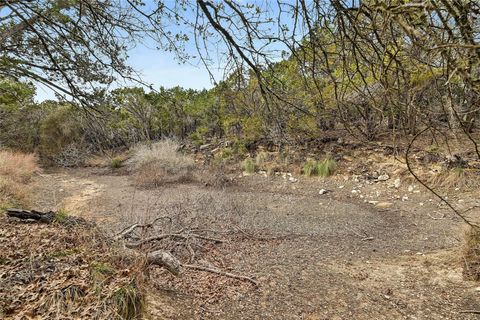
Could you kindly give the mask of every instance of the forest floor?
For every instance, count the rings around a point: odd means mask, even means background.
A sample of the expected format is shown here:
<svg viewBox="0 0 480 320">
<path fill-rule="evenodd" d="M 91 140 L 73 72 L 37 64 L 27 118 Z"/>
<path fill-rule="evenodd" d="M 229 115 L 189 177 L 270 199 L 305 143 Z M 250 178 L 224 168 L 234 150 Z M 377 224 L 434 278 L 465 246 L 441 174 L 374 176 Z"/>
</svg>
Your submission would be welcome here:
<svg viewBox="0 0 480 320">
<path fill-rule="evenodd" d="M 337 175 L 328 179 L 280 176 L 268 177 L 258 174 L 247 176 L 234 175 L 235 183 L 219 190 L 199 182 L 169 184 L 157 189 L 138 189 L 127 173 L 110 169 L 82 168 L 42 172 L 34 181 L 34 208 L 38 210 L 60 209 L 96 222 L 99 227 L 112 234 L 137 221 L 150 221 L 168 208 L 193 208 L 194 214 L 201 212 L 225 223 L 225 228 L 235 225 L 245 233 L 207 250 L 203 258 L 223 269 L 255 278 L 259 285 L 255 287 L 247 283 L 213 274 L 189 271 L 178 279 L 161 270 L 153 270 L 149 279 L 147 305 L 150 319 L 478 319 L 480 315 L 468 311 L 480 311 L 480 283 L 463 280 L 462 272 L 462 242 L 465 226 L 446 206 L 417 184 L 405 181 L 393 187 L 394 180 L 369 182 L 346 175 Z M 479 191 L 465 192 L 453 189 L 448 192 L 450 201 L 463 209 L 480 204 Z M 184 214 L 189 211 L 174 211 L 169 214 Z M 473 209 L 471 218 L 479 219 Z"/>
</svg>

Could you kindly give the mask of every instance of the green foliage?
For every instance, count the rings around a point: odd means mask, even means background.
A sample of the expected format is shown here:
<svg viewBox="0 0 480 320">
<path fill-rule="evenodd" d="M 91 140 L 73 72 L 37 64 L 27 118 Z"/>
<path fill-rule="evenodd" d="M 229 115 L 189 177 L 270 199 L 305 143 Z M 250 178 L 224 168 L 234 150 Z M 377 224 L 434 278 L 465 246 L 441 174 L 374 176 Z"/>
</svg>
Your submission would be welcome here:
<svg viewBox="0 0 480 320">
<path fill-rule="evenodd" d="M 48 164 L 54 164 L 57 158 L 60 157 L 67 147 L 71 145 L 81 145 L 83 141 L 81 131 L 81 127 L 77 117 L 77 112 L 72 105 L 53 104 L 50 111 L 40 124 L 40 139 L 39 152 L 41 160 Z"/>
<path fill-rule="evenodd" d="M 304 175 L 309 177 L 314 176 L 327 177 L 332 175 L 336 169 L 337 164 L 335 160 L 330 157 L 327 157 L 321 161 L 309 160 L 304 164 L 302 171 Z"/>
<path fill-rule="evenodd" d="M 90 271 L 92 275 L 95 279 L 99 279 L 102 280 L 106 277 L 113 275 L 116 271 L 115 270 L 110 264 L 102 262 L 94 262 L 90 264 Z"/>
<path fill-rule="evenodd" d="M 263 167 L 264 164 L 267 159 L 268 154 L 262 151 L 257 154 L 255 158 L 255 163 L 256 167 L 260 168 Z"/>
<path fill-rule="evenodd" d="M 438 154 L 439 152 L 439 146 L 435 144 L 433 144 L 429 146 L 426 149 L 427 152 L 434 154 Z"/>
<path fill-rule="evenodd" d="M 63 250 L 55 251 L 49 254 L 49 257 L 54 258 L 61 258 L 69 256 L 74 255 L 80 252 L 78 249 L 65 249 Z"/>
<path fill-rule="evenodd" d="M 313 160 L 308 160 L 304 165 L 302 169 L 303 174 L 308 177 L 312 176 L 317 174 L 317 161 Z"/>
<path fill-rule="evenodd" d="M 233 159 L 234 155 L 232 148 L 228 147 L 222 149 L 214 155 L 214 164 L 219 165 L 223 165 L 227 163 L 231 160 Z"/>
<path fill-rule="evenodd" d="M 240 157 L 246 156 L 244 155 L 248 153 L 247 147 L 246 149 L 245 143 L 240 140 L 236 140 L 233 145 L 232 148 L 232 150 L 235 156 Z"/>
<path fill-rule="evenodd" d="M 248 174 L 251 174 L 255 172 L 255 165 L 254 161 L 250 158 L 246 158 L 242 163 L 242 167 L 244 172 Z"/>
<path fill-rule="evenodd" d="M 121 319 L 128 320 L 140 319 L 145 307 L 145 303 L 144 296 L 140 292 L 135 281 L 129 283 L 118 289 L 113 293 L 111 298 L 117 307 L 117 311 L 118 315 Z"/>
<path fill-rule="evenodd" d="M 67 222 L 69 218 L 70 215 L 69 214 L 66 210 L 62 209 L 63 210 L 60 210 L 55 213 L 54 222 L 58 223 L 59 224 L 63 224 Z"/>
<path fill-rule="evenodd" d="M 316 171 L 317 175 L 321 176 L 322 177 L 326 177 L 330 176 L 335 172 L 337 165 L 335 160 L 330 157 L 326 157 L 326 158 L 318 163 L 317 162 Z"/>
<path fill-rule="evenodd" d="M 123 160 L 121 158 L 117 157 L 116 157 L 112 159 L 111 158 L 110 166 L 111 168 L 116 169 L 121 167 L 123 163 Z"/>
</svg>

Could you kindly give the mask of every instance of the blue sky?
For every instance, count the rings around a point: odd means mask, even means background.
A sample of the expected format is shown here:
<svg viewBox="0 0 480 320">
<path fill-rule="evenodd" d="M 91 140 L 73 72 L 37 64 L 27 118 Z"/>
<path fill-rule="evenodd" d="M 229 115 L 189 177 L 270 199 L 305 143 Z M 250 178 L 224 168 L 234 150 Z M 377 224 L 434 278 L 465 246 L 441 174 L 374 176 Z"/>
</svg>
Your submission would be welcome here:
<svg viewBox="0 0 480 320">
<path fill-rule="evenodd" d="M 162 86 L 168 88 L 179 86 L 186 88 L 201 89 L 213 87 L 209 74 L 205 67 L 197 62 L 192 60 L 187 64 L 180 64 L 174 57 L 173 53 L 153 49 L 145 45 L 138 45 L 137 47 L 129 51 L 130 58 L 128 59 L 129 65 L 139 72 L 143 81 L 152 85 L 157 89 Z M 54 93 L 43 85 L 37 88 L 36 100 L 41 101 L 48 99 L 55 99 Z M 211 69 L 216 79 L 221 79 L 222 73 L 217 69 Z"/>
</svg>

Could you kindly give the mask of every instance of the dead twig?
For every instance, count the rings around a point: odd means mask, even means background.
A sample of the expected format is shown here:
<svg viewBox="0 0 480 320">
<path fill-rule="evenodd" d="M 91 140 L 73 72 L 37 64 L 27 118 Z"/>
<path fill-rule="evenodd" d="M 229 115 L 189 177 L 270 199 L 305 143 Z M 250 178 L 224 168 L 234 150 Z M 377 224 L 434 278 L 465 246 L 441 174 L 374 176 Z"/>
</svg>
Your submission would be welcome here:
<svg viewBox="0 0 480 320">
<path fill-rule="evenodd" d="M 150 223 L 144 224 L 134 224 L 130 226 L 125 228 L 114 237 L 115 240 L 119 240 L 127 236 L 132 233 L 135 229 L 140 228 L 144 229 L 153 227 L 157 221 L 164 219 L 168 219 L 168 220 L 172 221 L 171 217 L 167 216 L 162 216 L 157 218 Z"/>
<path fill-rule="evenodd" d="M 480 310 L 461 310 L 463 311 L 459 311 L 459 313 L 463 313 L 464 314 L 468 313 L 475 314 L 480 314 Z"/>
<path fill-rule="evenodd" d="M 435 220 L 441 220 L 445 219 L 445 213 L 443 213 L 441 217 L 434 217 L 429 213 L 426 214 L 432 219 Z"/>
<path fill-rule="evenodd" d="M 249 277 L 226 272 L 216 269 L 201 266 L 195 265 L 184 264 L 183 267 L 186 268 L 202 271 L 213 273 L 217 274 L 236 279 L 249 282 L 258 287 L 258 283 L 253 279 Z"/>
</svg>

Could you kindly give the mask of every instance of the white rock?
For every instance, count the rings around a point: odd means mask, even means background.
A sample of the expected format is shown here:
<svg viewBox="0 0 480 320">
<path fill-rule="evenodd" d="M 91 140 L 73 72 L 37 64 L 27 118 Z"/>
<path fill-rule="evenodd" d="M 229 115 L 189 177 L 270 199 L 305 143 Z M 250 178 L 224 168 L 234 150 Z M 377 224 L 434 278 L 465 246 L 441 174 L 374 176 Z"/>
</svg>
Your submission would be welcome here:
<svg viewBox="0 0 480 320">
<path fill-rule="evenodd" d="M 377 179 L 379 181 L 386 181 L 390 178 L 389 175 L 385 174 L 384 175 L 380 175 Z"/>
<path fill-rule="evenodd" d="M 328 190 L 324 189 L 320 189 L 319 192 L 320 196 L 321 195 L 328 193 Z"/>
<path fill-rule="evenodd" d="M 409 199 L 408 196 L 403 196 L 402 199 L 402 201 L 407 201 Z"/>
<path fill-rule="evenodd" d="M 422 202 L 420 202 L 419 205 L 422 206 L 425 204 Z"/>
<path fill-rule="evenodd" d="M 409 192 L 413 192 L 414 190 L 414 186 L 410 185 L 409 184 L 408 191 Z"/>
<path fill-rule="evenodd" d="M 394 187 L 398 189 L 399 187 L 400 189 L 401 184 L 401 180 L 402 179 L 398 178 L 394 181 Z"/>
<path fill-rule="evenodd" d="M 293 183 L 297 182 L 299 180 L 293 177 L 289 177 L 289 179 L 288 180 Z"/>
<path fill-rule="evenodd" d="M 346 186 L 342 185 L 337 188 L 342 189 Z"/>
<path fill-rule="evenodd" d="M 392 206 L 394 204 L 390 202 L 380 202 L 376 204 L 376 207 L 383 208 L 388 208 Z"/>
</svg>

